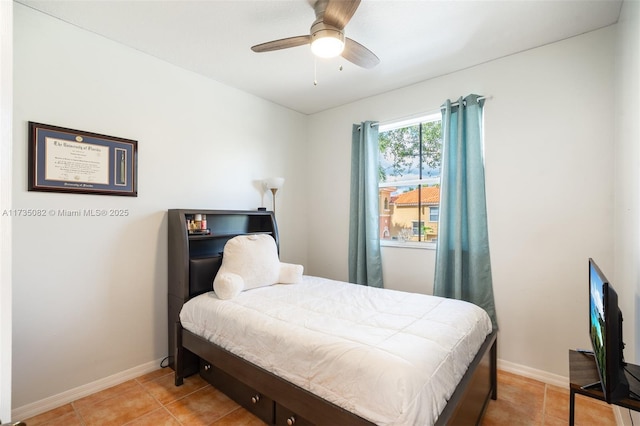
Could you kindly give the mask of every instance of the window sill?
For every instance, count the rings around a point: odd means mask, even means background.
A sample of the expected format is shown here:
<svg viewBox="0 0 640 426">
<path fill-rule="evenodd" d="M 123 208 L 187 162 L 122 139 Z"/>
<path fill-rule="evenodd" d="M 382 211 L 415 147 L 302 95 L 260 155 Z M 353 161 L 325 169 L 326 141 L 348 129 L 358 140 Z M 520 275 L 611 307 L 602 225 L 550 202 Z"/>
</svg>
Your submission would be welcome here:
<svg viewBox="0 0 640 426">
<path fill-rule="evenodd" d="M 380 240 L 380 247 L 389 247 L 404 248 L 417 249 L 436 250 L 436 243 L 430 242 L 405 242 L 390 240 Z"/>
</svg>

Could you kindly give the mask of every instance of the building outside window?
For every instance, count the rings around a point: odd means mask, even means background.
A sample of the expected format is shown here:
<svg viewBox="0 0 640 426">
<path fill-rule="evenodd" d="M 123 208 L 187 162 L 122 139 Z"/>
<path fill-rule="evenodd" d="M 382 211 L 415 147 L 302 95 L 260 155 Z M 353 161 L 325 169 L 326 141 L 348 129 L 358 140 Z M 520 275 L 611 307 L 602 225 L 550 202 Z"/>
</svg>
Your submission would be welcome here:
<svg viewBox="0 0 640 426">
<path fill-rule="evenodd" d="M 379 171 L 379 202 L 380 236 L 381 242 L 391 241 L 436 242 L 438 233 L 439 206 L 440 198 L 440 178 L 442 143 L 441 128 L 441 114 L 436 114 L 382 126 L 379 133 L 380 158 Z"/>
</svg>

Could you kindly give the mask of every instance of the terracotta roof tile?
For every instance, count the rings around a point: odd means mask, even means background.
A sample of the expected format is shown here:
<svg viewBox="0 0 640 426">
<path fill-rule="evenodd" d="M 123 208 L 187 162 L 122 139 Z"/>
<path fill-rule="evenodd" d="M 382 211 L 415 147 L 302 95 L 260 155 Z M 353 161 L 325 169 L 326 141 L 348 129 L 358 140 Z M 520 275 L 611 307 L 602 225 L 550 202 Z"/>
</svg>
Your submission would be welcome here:
<svg viewBox="0 0 640 426">
<path fill-rule="evenodd" d="M 440 198 L 440 187 L 421 187 L 422 204 L 439 204 Z M 400 194 L 395 198 L 394 203 L 397 205 L 418 205 L 418 188 L 413 190 Z"/>
</svg>

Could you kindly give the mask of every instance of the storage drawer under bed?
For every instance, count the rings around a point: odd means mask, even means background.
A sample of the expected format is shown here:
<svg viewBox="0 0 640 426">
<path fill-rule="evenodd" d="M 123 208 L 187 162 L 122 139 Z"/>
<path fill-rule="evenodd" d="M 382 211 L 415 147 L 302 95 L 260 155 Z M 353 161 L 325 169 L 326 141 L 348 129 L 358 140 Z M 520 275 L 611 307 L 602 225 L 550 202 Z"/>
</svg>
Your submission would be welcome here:
<svg viewBox="0 0 640 426">
<path fill-rule="evenodd" d="M 275 426 L 313 426 L 313 424 L 305 419 L 301 417 L 294 412 L 283 406 L 277 403 L 275 405 Z"/>
<path fill-rule="evenodd" d="M 268 424 L 274 424 L 275 410 L 274 401 L 234 378 L 218 368 L 201 359 L 200 362 L 200 375 L 213 386 L 224 393 L 243 407 Z"/>
</svg>

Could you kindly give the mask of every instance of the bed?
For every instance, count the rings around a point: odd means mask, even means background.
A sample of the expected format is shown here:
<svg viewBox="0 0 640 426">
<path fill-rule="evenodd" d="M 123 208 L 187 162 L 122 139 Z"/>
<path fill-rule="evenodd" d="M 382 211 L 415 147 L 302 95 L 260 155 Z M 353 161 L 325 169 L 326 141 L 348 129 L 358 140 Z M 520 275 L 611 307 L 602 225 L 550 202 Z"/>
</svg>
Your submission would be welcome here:
<svg viewBox="0 0 640 426">
<path fill-rule="evenodd" d="M 180 386 L 186 376 L 197 373 L 269 424 L 347 424 L 351 425 L 452 424 L 478 424 L 490 398 L 496 399 L 496 333 L 492 332 L 486 313 L 473 305 L 458 301 L 372 288 L 307 276 L 295 284 L 277 284 L 242 292 L 231 300 L 220 300 L 212 291 L 212 282 L 220 268 L 225 244 L 237 235 L 268 234 L 278 243 L 277 227 L 272 212 L 196 210 L 169 210 L 169 317 L 171 366 L 175 369 L 175 383 Z M 185 226 L 189 215 L 206 214 L 213 235 L 190 236 Z M 182 281 L 177 289 L 170 280 Z M 433 335 L 446 339 L 434 340 Z"/>
</svg>

